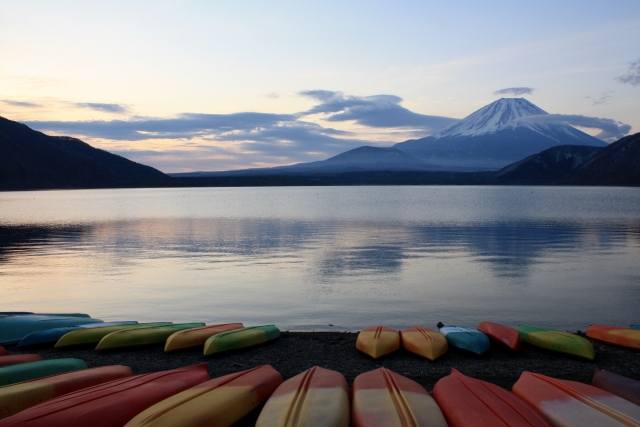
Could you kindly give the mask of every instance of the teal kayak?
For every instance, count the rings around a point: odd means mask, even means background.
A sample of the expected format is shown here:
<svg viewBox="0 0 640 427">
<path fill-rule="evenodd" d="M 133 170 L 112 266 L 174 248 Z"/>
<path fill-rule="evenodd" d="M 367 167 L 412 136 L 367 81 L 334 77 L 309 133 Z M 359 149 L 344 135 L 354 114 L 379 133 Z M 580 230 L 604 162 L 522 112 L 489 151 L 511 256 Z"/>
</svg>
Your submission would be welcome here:
<svg viewBox="0 0 640 427">
<path fill-rule="evenodd" d="M 137 324 L 137 321 L 122 321 L 120 322 L 109 322 L 85 324 L 77 326 L 72 326 L 46 329 L 33 332 L 24 337 L 18 344 L 17 347 L 24 347 L 37 345 L 54 344 L 63 336 L 68 333 L 80 329 L 98 328 L 112 326 L 128 325 Z"/>
<path fill-rule="evenodd" d="M 62 327 L 75 326 L 92 323 L 103 323 L 102 320 L 83 317 L 70 316 L 34 315 L 21 315 L 16 316 L 0 318 L 0 345 L 17 343 L 27 335 L 31 333 L 39 330 Z"/>
<path fill-rule="evenodd" d="M 75 371 L 88 368 L 86 364 L 82 359 L 68 358 L 54 359 L 29 362 L 0 367 L 0 386 L 3 386 L 16 383 L 68 372 Z"/>
<path fill-rule="evenodd" d="M 280 331 L 275 325 L 264 325 L 260 326 L 247 327 L 220 333 L 212 336 L 205 341 L 203 352 L 206 356 L 232 350 L 236 350 L 261 344 L 280 337 Z"/>
<path fill-rule="evenodd" d="M 480 355 L 484 354 L 490 347 L 490 341 L 488 336 L 476 329 L 453 326 L 443 326 L 439 328 L 439 332 L 444 335 L 449 346 L 458 348 Z"/>
<path fill-rule="evenodd" d="M 640 330 L 640 325 L 630 325 L 630 328 L 636 330 Z"/>
</svg>

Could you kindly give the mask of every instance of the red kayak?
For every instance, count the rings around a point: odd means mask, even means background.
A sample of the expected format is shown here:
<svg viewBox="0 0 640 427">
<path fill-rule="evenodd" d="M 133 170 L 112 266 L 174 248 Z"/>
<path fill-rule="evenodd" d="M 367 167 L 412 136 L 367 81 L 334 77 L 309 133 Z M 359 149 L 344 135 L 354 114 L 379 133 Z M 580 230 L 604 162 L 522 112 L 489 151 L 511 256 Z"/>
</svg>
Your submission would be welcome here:
<svg viewBox="0 0 640 427">
<path fill-rule="evenodd" d="M 0 356 L 6 355 L 7 354 L 6 351 L 3 346 L 0 346 Z"/>
<path fill-rule="evenodd" d="M 0 366 L 5 366 L 23 363 L 30 362 L 38 361 L 42 360 L 42 357 L 36 354 L 16 354 L 14 355 L 5 355 L 0 357 Z"/>
<path fill-rule="evenodd" d="M 609 392 L 625 399 L 640 406 L 640 381 L 632 379 L 606 371 L 596 369 L 592 381 L 592 385 L 601 389 Z"/>
<path fill-rule="evenodd" d="M 519 349 L 520 341 L 520 332 L 516 329 L 501 325 L 496 323 L 484 321 L 478 325 L 477 329 L 487 335 L 491 340 L 509 348 L 515 351 Z"/>
<path fill-rule="evenodd" d="M 434 387 L 432 395 L 443 412 L 449 427 L 552 427 L 542 415 L 521 399 L 508 391 L 496 385 L 466 376 L 452 368 L 450 375 L 439 380 Z"/>
<path fill-rule="evenodd" d="M 0 420 L 0 427 L 18 426 L 23 427 L 87 427 L 122 427 L 135 416 L 151 406 L 167 398 L 203 382 L 209 380 L 207 363 L 149 374 L 144 374 L 112 381 L 55 398 L 30 408 L 10 417 Z"/>
</svg>

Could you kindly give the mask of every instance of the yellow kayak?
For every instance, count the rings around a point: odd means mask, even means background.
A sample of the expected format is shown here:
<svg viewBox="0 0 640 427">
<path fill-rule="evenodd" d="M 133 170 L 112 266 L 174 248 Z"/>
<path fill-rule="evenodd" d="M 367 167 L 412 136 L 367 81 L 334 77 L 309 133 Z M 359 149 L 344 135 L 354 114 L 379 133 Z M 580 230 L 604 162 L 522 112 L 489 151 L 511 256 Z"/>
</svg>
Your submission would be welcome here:
<svg viewBox="0 0 640 427">
<path fill-rule="evenodd" d="M 362 352 L 376 359 L 398 350 L 400 346 L 400 336 L 397 330 L 381 326 L 376 327 L 368 328 L 362 330 L 357 337 L 356 348 Z"/>
<path fill-rule="evenodd" d="M 403 347 L 408 351 L 433 361 L 444 354 L 448 351 L 448 344 L 445 336 L 438 332 L 433 330 L 416 327 L 408 328 L 401 331 L 401 339 Z"/>
<path fill-rule="evenodd" d="M 221 324 L 211 325 L 179 331 L 171 335 L 166 341 L 164 351 L 167 352 L 198 346 L 203 346 L 207 339 L 216 334 L 237 329 L 244 327 L 242 323 L 230 323 L 228 324 Z"/>
<path fill-rule="evenodd" d="M 581 357 L 589 360 L 593 360 L 595 356 L 595 351 L 592 344 L 587 340 L 577 335 L 565 332 L 548 329 L 529 326 L 519 326 L 515 328 L 519 331 L 522 341 L 546 349 L 572 355 Z"/>
<path fill-rule="evenodd" d="M 204 325 L 204 323 L 187 323 L 183 324 L 175 324 L 164 326 L 157 326 L 141 328 L 124 329 L 113 332 L 105 336 L 96 346 L 96 350 L 102 350 L 125 347 L 160 343 L 165 342 L 168 337 L 177 331 L 192 328 L 196 328 Z"/>
<path fill-rule="evenodd" d="M 171 325 L 173 322 L 156 322 L 154 323 L 141 323 L 130 325 L 119 325 L 77 330 L 69 332 L 61 337 L 57 342 L 54 347 L 58 348 L 99 343 L 102 338 L 109 334 L 123 329 L 142 328 L 153 326 L 162 326 Z"/>
</svg>

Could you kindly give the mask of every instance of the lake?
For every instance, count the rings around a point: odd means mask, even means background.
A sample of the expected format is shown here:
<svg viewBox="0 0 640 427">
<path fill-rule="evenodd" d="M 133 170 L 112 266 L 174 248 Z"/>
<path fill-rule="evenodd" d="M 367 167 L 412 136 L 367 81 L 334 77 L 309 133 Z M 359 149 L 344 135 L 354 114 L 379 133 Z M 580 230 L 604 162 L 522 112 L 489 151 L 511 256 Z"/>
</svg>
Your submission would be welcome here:
<svg viewBox="0 0 640 427">
<path fill-rule="evenodd" d="M 512 326 L 528 324 L 574 331 L 595 323 L 623 325 L 640 322 L 640 188 L 385 186 L 379 187 L 301 187 L 83 190 L 0 193 L 0 311 L 84 312 L 105 320 L 243 322 L 247 325 L 273 323 L 285 330 L 355 330 L 380 324 L 401 329 L 416 325 L 433 328 L 438 322 L 475 327 L 480 321 L 490 320 Z"/>
</svg>

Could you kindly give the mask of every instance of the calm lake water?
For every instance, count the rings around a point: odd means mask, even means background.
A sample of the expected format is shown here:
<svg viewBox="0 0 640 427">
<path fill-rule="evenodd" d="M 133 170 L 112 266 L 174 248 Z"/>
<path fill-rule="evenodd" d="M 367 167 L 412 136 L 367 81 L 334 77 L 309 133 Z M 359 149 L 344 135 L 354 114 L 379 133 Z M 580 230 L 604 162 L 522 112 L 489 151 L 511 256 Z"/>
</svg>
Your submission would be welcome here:
<svg viewBox="0 0 640 427">
<path fill-rule="evenodd" d="M 0 311 L 84 312 L 105 320 L 243 322 L 247 325 L 273 323 L 285 330 L 355 330 L 380 324 L 400 328 L 416 325 L 432 327 L 438 322 L 471 327 L 486 319 L 510 325 L 531 324 L 568 330 L 585 329 L 591 323 L 626 325 L 640 322 L 640 189 L 606 188 L 498 187 L 297 187 L 291 188 L 224 188 L 61 191 L 0 193 Z"/>
</svg>

